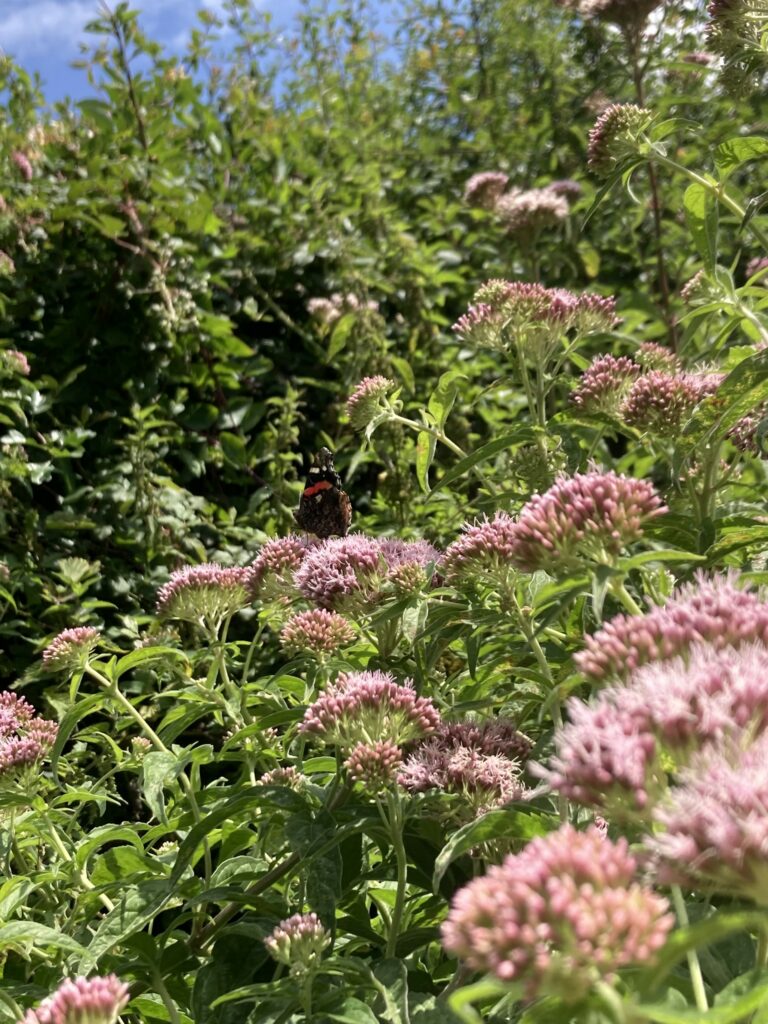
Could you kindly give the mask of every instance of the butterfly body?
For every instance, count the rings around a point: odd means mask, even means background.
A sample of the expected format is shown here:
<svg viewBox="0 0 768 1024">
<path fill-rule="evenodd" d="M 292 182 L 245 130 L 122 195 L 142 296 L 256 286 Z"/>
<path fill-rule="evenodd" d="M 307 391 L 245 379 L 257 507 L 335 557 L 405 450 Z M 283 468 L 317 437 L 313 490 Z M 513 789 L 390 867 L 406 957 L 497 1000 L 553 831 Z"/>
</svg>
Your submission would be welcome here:
<svg viewBox="0 0 768 1024">
<path fill-rule="evenodd" d="M 321 448 L 310 468 L 305 486 L 300 498 L 299 508 L 294 514 L 297 525 L 302 529 L 322 539 L 332 536 L 345 536 L 349 529 L 352 517 L 352 509 L 349 497 L 343 489 L 340 475 L 335 471 L 333 454 L 326 448 Z"/>
</svg>

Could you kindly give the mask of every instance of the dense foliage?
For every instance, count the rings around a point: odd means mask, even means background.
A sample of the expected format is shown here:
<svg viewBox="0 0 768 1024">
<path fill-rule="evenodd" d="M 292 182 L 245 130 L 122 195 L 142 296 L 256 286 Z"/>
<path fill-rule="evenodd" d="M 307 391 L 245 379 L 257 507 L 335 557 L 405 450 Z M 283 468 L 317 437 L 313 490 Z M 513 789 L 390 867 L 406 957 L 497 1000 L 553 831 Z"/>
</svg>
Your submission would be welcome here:
<svg viewBox="0 0 768 1024">
<path fill-rule="evenodd" d="M 439 1021 L 759 1021 L 768 1019 L 768 933 L 765 920 L 768 819 L 768 655 L 764 443 L 768 425 L 768 220 L 760 177 L 767 155 L 765 0 L 713 0 L 709 8 L 622 0 L 413 0 L 390 7 L 364 0 L 304 11 L 291 33 L 274 32 L 248 0 L 228 0 L 221 18 L 206 10 L 183 58 L 163 51 L 124 3 L 95 20 L 82 64 L 94 96 L 44 112 L 40 85 L 3 57 L 0 217 L 0 510 L 3 528 L 0 726 L 2 1020 L 40 1024 L 148 1022 L 435 1024 Z M 295 532 L 294 514 L 313 452 L 330 446 L 355 510 L 352 534 L 323 540 Z"/>
</svg>

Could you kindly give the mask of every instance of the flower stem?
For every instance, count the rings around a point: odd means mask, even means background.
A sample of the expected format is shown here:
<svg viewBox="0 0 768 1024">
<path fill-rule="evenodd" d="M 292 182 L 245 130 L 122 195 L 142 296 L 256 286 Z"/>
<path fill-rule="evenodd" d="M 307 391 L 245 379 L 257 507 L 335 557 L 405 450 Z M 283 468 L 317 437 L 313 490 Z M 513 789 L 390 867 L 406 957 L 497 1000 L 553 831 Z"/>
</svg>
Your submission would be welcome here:
<svg viewBox="0 0 768 1024">
<path fill-rule="evenodd" d="M 439 428 L 395 414 L 390 421 L 398 423 L 418 433 L 425 432 L 430 434 L 434 437 L 460 459 L 465 459 L 468 454 Z M 486 489 L 492 495 L 496 495 L 496 489 L 481 470 L 477 466 L 473 466 L 471 470 Z"/>
<path fill-rule="evenodd" d="M 388 791 L 387 796 L 388 822 L 397 864 L 397 885 L 395 903 L 391 917 L 385 954 L 387 958 L 395 957 L 397 940 L 399 936 L 405 903 L 407 878 L 407 858 L 403 840 L 403 825 L 402 806 L 396 793 Z"/>
<path fill-rule="evenodd" d="M 64 861 L 69 864 L 73 863 L 73 859 L 60 837 L 55 827 L 46 814 L 42 818 L 48 829 L 48 833 L 51 843 Z M 84 889 L 91 891 L 95 889 L 95 886 L 87 876 L 84 868 L 76 868 L 76 873 L 78 880 Z M 109 911 L 114 910 L 115 905 L 106 894 L 100 893 L 98 897 L 103 906 Z"/>
<path fill-rule="evenodd" d="M 620 602 L 631 615 L 640 616 L 644 614 L 642 609 L 627 590 L 623 580 L 619 581 L 614 581 L 610 588 L 612 593 Z"/>
<path fill-rule="evenodd" d="M 695 950 L 691 950 L 686 954 L 691 978 L 693 992 L 696 1005 L 699 1012 L 707 1012 L 709 1008 L 699 959 Z M 686 905 L 679 885 L 671 885 L 671 892 L 676 914 L 680 925 L 684 927 L 688 926 L 689 922 Z"/>
</svg>

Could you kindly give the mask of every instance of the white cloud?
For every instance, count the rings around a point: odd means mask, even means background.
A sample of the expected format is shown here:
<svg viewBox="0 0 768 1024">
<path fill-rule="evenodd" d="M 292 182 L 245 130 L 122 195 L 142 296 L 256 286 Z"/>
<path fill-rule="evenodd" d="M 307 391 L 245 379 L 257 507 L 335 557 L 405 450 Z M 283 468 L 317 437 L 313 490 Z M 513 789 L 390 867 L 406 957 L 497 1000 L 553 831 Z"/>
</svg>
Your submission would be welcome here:
<svg viewBox="0 0 768 1024">
<path fill-rule="evenodd" d="M 12 55 L 25 56 L 49 53 L 54 60 L 63 50 L 70 54 L 76 50 L 78 41 L 83 38 L 83 27 L 98 14 L 98 2 L 93 0 L 15 0 L 0 0 L 0 49 Z"/>
</svg>

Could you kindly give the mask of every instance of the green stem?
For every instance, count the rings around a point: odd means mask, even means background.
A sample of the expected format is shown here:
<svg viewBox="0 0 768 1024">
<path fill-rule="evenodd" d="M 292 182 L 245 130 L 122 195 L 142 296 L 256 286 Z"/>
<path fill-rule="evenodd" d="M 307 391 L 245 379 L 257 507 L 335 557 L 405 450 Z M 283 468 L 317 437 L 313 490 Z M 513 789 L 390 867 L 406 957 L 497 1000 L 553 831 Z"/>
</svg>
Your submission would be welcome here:
<svg viewBox="0 0 768 1024">
<path fill-rule="evenodd" d="M 52 845 L 66 863 L 73 864 L 73 859 L 60 837 L 55 827 L 46 814 L 42 817 L 48 829 L 48 834 Z M 93 891 L 96 887 L 87 876 L 84 868 L 76 868 L 75 869 L 78 880 L 84 889 Z M 109 911 L 114 910 L 115 904 L 104 894 L 98 894 L 100 902 Z"/>
<path fill-rule="evenodd" d="M 424 432 L 428 433 L 434 437 L 460 459 L 467 459 L 467 454 L 440 429 L 425 423 L 419 423 L 395 413 L 390 422 L 398 423 L 418 433 Z M 481 470 L 477 466 L 473 466 L 471 471 L 475 474 L 480 482 L 492 496 L 496 494 L 496 489 Z"/>
<path fill-rule="evenodd" d="M 695 1002 L 699 1012 L 705 1013 L 709 1009 L 702 972 L 698 956 L 695 950 L 690 950 L 687 954 L 687 958 Z M 674 908 L 680 925 L 686 928 L 689 924 L 687 910 L 680 886 L 672 884 L 671 891 Z"/>
<path fill-rule="evenodd" d="M 682 174 L 694 183 L 698 184 L 704 188 L 723 206 L 732 213 L 740 222 L 744 219 L 746 211 L 725 189 L 723 184 L 710 180 L 703 176 L 671 159 L 659 151 L 655 146 L 651 145 L 650 159 L 672 170 Z M 768 251 L 768 237 L 756 223 L 753 217 L 746 226 L 758 242 Z"/>
<path fill-rule="evenodd" d="M 110 681 L 95 669 L 89 662 L 85 667 L 86 673 L 96 680 L 109 696 L 119 704 L 136 723 L 157 751 L 167 754 L 173 754 L 169 749 L 128 699 L 119 689 L 116 683 Z M 178 775 L 179 782 L 187 800 L 196 825 L 203 819 L 199 807 L 194 790 L 186 773 L 182 770 Z M 204 843 L 204 857 L 206 886 L 210 881 L 212 870 L 212 862 L 209 844 L 206 839 Z"/>
<path fill-rule="evenodd" d="M 620 602 L 631 615 L 640 616 L 644 614 L 642 609 L 627 590 L 623 580 L 613 582 L 610 588 L 612 593 Z"/>
<path fill-rule="evenodd" d="M 175 1003 L 170 994 L 159 970 L 155 968 L 152 972 L 154 986 L 168 1012 L 170 1024 L 180 1024 L 180 1017 Z"/>
<path fill-rule="evenodd" d="M 405 903 L 407 880 L 407 858 L 403 840 L 403 823 L 402 806 L 396 793 L 388 791 L 387 796 L 388 822 L 396 859 L 397 871 L 397 885 L 395 903 L 391 916 L 385 956 L 389 958 L 394 957 L 396 953 L 396 946 L 400 931 Z"/>
</svg>

